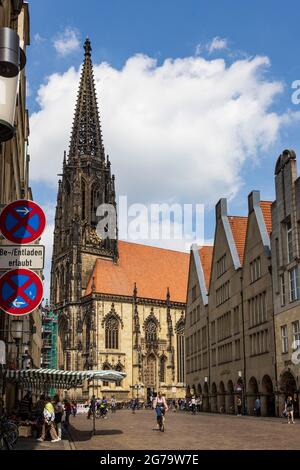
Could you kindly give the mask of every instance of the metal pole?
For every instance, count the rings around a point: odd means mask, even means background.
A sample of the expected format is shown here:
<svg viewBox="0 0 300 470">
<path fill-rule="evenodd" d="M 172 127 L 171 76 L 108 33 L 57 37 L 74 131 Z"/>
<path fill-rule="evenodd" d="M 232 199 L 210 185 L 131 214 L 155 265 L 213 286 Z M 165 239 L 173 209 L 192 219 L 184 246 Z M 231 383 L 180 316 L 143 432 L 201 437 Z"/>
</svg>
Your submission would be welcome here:
<svg viewBox="0 0 300 470">
<path fill-rule="evenodd" d="M 93 406 L 92 412 L 93 410 L 93 435 L 96 435 L 96 414 L 95 416 L 96 410 L 96 405 L 94 391 L 95 386 L 94 377 L 93 380 L 93 396 L 92 400 Z"/>
<path fill-rule="evenodd" d="M 19 339 L 15 339 L 16 343 L 17 352 L 16 363 L 17 369 L 20 369 L 19 358 L 19 352 L 20 348 L 19 343 L 20 340 Z M 16 406 L 18 402 L 19 392 L 19 384 L 18 380 L 16 380 L 15 395 L 15 404 Z"/>
</svg>

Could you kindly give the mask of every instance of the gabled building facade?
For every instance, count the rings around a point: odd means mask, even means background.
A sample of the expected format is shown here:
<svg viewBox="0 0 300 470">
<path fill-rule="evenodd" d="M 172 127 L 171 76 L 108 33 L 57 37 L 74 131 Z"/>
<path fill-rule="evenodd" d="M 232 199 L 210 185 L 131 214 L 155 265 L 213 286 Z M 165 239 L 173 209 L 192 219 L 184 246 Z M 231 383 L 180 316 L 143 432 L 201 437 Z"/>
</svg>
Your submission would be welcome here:
<svg viewBox="0 0 300 470">
<path fill-rule="evenodd" d="M 227 212 L 227 200 L 221 199 L 216 207 L 216 228 L 211 261 L 205 266 L 195 247 L 192 248 L 188 286 L 187 319 L 186 333 L 187 351 L 195 330 L 200 329 L 207 334 L 195 336 L 196 345 L 192 346 L 197 350 L 201 350 L 205 347 L 207 351 L 208 365 L 203 371 L 197 363 L 187 376 L 188 392 L 203 396 L 203 409 L 218 412 L 234 413 L 236 406 L 235 396 L 239 395 L 242 399 L 244 411 L 253 414 L 255 396 L 261 397 L 263 415 L 275 413 L 275 367 L 272 286 L 270 259 L 271 203 L 261 202 L 258 191 L 249 194 L 249 212 L 248 217 L 229 216 Z M 197 317 L 193 329 L 188 319 L 193 316 L 193 308 L 199 301 L 203 314 Z M 204 297 L 201 288 L 201 274 L 205 269 L 211 270 Z M 196 284 L 197 270 L 200 275 Z"/>
<path fill-rule="evenodd" d="M 276 360 L 274 330 L 274 316 L 272 282 L 271 265 L 271 247 L 270 236 L 272 227 L 271 222 L 271 203 L 267 201 L 260 201 L 260 195 L 259 191 L 253 191 L 248 198 L 248 219 L 242 273 L 242 289 L 244 326 L 245 368 L 244 376 L 246 380 L 247 406 L 248 414 L 254 414 L 254 404 L 256 397 L 260 397 L 263 415 L 274 416 L 278 407 L 276 399 Z"/>
<path fill-rule="evenodd" d="M 187 390 L 188 396 L 191 392 L 204 396 L 203 408 L 206 412 L 209 408 L 208 396 L 209 392 L 208 388 L 210 368 L 210 350 L 208 340 L 208 327 L 209 323 L 208 314 L 208 290 L 212 260 L 213 246 L 205 246 L 199 249 L 197 245 L 193 245 L 191 251 L 189 271 L 189 279 L 187 297 L 187 310 L 185 330 L 186 340 L 186 372 Z"/>
<path fill-rule="evenodd" d="M 300 329 L 300 207 L 300 178 L 297 173 L 297 164 L 295 151 L 285 150 L 278 158 L 275 170 L 275 180 L 276 198 L 272 206 L 272 256 L 273 292 L 276 340 L 278 388 L 281 408 L 287 393 L 295 397 L 297 405 L 296 413 L 299 414 L 299 396 L 300 382 L 299 367 Z"/>
</svg>

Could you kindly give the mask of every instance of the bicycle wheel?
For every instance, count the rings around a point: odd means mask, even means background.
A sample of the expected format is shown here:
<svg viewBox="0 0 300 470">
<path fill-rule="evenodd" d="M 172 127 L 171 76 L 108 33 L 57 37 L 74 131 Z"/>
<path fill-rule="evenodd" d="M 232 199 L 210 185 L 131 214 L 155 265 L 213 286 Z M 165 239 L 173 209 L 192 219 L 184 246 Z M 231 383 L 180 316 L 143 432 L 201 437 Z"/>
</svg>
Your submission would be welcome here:
<svg viewBox="0 0 300 470">
<path fill-rule="evenodd" d="M 18 427 L 14 422 L 10 421 L 6 424 L 8 424 L 8 428 L 7 428 L 9 433 L 13 436 L 14 436 L 14 442 L 16 442 L 18 440 L 19 436 L 19 431 Z"/>
</svg>

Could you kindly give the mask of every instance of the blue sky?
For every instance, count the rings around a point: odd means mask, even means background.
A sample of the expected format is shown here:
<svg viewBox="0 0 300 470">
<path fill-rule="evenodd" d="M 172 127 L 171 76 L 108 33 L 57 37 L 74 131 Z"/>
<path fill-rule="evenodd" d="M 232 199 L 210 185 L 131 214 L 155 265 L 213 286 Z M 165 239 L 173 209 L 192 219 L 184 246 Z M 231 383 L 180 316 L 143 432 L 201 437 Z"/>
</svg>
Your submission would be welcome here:
<svg viewBox="0 0 300 470">
<path fill-rule="evenodd" d="M 286 125 L 281 125 L 264 150 L 258 145 L 256 158 L 245 158 L 238 168 L 235 178 L 239 178 L 240 186 L 230 204 L 230 212 L 234 214 L 245 214 L 248 194 L 252 189 L 261 189 L 262 199 L 272 199 L 274 195 L 273 175 L 276 158 L 284 148 L 293 148 L 297 151 L 300 147 L 299 117 L 300 105 L 293 104 L 291 100 L 293 81 L 300 80 L 300 62 L 298 49 L 300 42 L 300 8 L 296 0 L 285 2 L 270 0 L 259 1 L 213 0 L 88 0 L 84 2 L 77 0 L 30 0 L 31 44 L 27 51 L 27 74 L 30 92 L 28 102 L 30 114 L 39 112 L 41 108 L 36 99 L 41 85 L 47 86 L 49 76 L 65 74 L 73 65 L 78 70 L 83 58 L 81 45 L 87 35 L 91 38 L 94 63 L 107 62 L 112 70 L 122 70 L 128 59 L 140 53 L 157 60 L 156 67 L 160 66 L 169 58 L 174 60 L 197 56 L 197 45 L 199 55 L 209 61 L 224 59 L 227 67 L 242 59 L 250 60 L 257 56 L 269 57 L 270 65 L 255 74 L 255 82 L 258 86 L 263 82 L 280 82 L 282 90 L 272 96 L 271 104 L 267 108 L 268 117 L 275 113 L 280 116 L 292 113 L 293 117 Z M 35 199 L 43 205 L 55 202 L 56 192 L 54 186 L 41 181 L 35 176 L 32 183 Z M 53 43 L 67 30 L 73 31 L 80 45 L 64 55 L 59 54 Z M 122 179 L 123 166 L 118 163 L 122 156 L 113 154 L 114 146 L 108 147 L 109 140 L 104 133 L 104 141 L 117 177 L 116 183 Z M 214 226 L 214 213 L 212 208 L 206 212 L 206 238 L 212 238 Z M 215 37 L 224 40 L 225 47 L 216 49 L 209 53 L 209 46 Z M 229 194 L 227 189 L 216 185 L 212 207 L 218 198 Z M 173 187 L 170 182 L 170 189 L 175 201 L 183 202 L 183 191 L 176 197 L 176 179 L 174 175 Z M 150 184 L 154 194 L 156 185 L 144 178 L 143 186 Z M 194 190 L 193 202 L 200 203 Z M 106 109 L 106 121 L 113 118 Z M 104 101 L 107 88 L 101 88 Z M 66 132 L 69 136 L 71 130 L 66 124 Z M 200 166 L 199 171 L 199 185 L 201 185 Z M 188 155 L 184 161 L 189 165 Z M 222 74 L 219 81 L 222 88 Z M 40 148 L 34 143 L 33 149 Z M 33 154 L 32 159 L 39 158 Z M 57 173 L 55 165 L 52 170 Z M 186 187 L 190 184 L 187 178 Z M 122 180 L 120 184 L 124 192 Z"/>
</svg>

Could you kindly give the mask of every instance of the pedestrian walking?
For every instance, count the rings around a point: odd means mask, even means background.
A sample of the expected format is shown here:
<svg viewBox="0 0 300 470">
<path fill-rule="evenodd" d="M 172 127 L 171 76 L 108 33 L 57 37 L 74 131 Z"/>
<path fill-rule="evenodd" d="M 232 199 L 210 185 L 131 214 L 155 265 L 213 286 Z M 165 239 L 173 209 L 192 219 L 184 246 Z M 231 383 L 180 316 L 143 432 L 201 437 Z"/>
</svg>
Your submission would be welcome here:
<svg viewBox="0 0 300 470">
<path fill-rule="evenodd" d="M 132 413 L 135 414 L 135 412 L 138 407 L 138 403 L 137 399 L 132 399 L 131 403 Z"/>
<path fill-rule="evenodd" d="M 41 430 L 44 420 L 43 413 L 45 405 L 45 395 L 43 394 L 41 395 L 40 395 L 39 399 L 36 404 L 35 408 L 35 412 L 37 423 L 38 429 Z"/>
<path fill-rule="evenodd" d="M 196 399 L 194 395 L 191 399 L 190 405 L 191 411 L 192 414 L 195 415 L 196 415 Z"/>
<path fill-rule="evenodd" d="M 54 420 L 56 427 L 58 436 L 61 440 L 62 434 L 62 425 L 63 409 L 63 405 L 61 401 L 60 400 L 59 395 L 55 395 L 54 398 L 53 402 L 55 418 Z"/>
<path fill-rule="evenodd" d="M 114 413 L 116 412 L 116 409 L 117 405 L 116 400 L 114 396 L 112 396 L 111 401 L 111 412 Z"/>
<path fill-rule="evenodd" d="M 69 418 L 72 412 L 72 410 L 70 402 L 66 399 L 64 401 L 65 420 L 64 422 L 66 428 L 67 427 L 69 426 Z"/>
<path fill-rule="evenodd" d="M 254 411 L 256 416 L 259 417 L 261 416 L 261 402 L 259 397 L 257 397 L 254 404 Z"/>
<path fill-rule="evenodd" d="M 239 397 L 238 395 L 236 400 L 237 412 L 237 416 L 241 416 L 242 414 L 242 403 L 240 395 Z"/>
<path fill-rule="evenodd" d="M 73 416 L 75 419 L 77 412 L 77 403 L 74 399 L 71 404 L 72 417 Z"/>
<path fill-rule="evenodd" d="M 100 417 L 104 419 L 108 419 L 107 418 L 106 414 L 107 416 L 108 403 L 106 397 L 103 397 L 100 406 Z"/>
<path fill-rule="evenodd" d="M 293 399 L 291 395 L 289 395 L 286 400 L 285 405 L 284 415 L 288 418 L 288 423 L 289 425 L 292 421 L 292 424 L 295 424 L 294 417 L 294 406 Z"/>
<path fill-rule="evenodd" d="M 91 399 L 89 408 L 88 412 L 87 419 L 90 419 L 91 415 L 93 415 L 96 411 L 96 398 L 94 394 Z"/>
<path fill-rule="evenodd" d="M 44 410 L 43 412 L 44 420 L 41 437 L 37 439 L 38 441 L 42 442 L 46 439 L 48 431 L 50 434 L 51 438 L 51 442 L 57 442 L 61 440 L 58 436 L 54 426 L 55 416 L 54 408 L 51 402 L 50 396 L 46 398 Z"/>
</svg>

